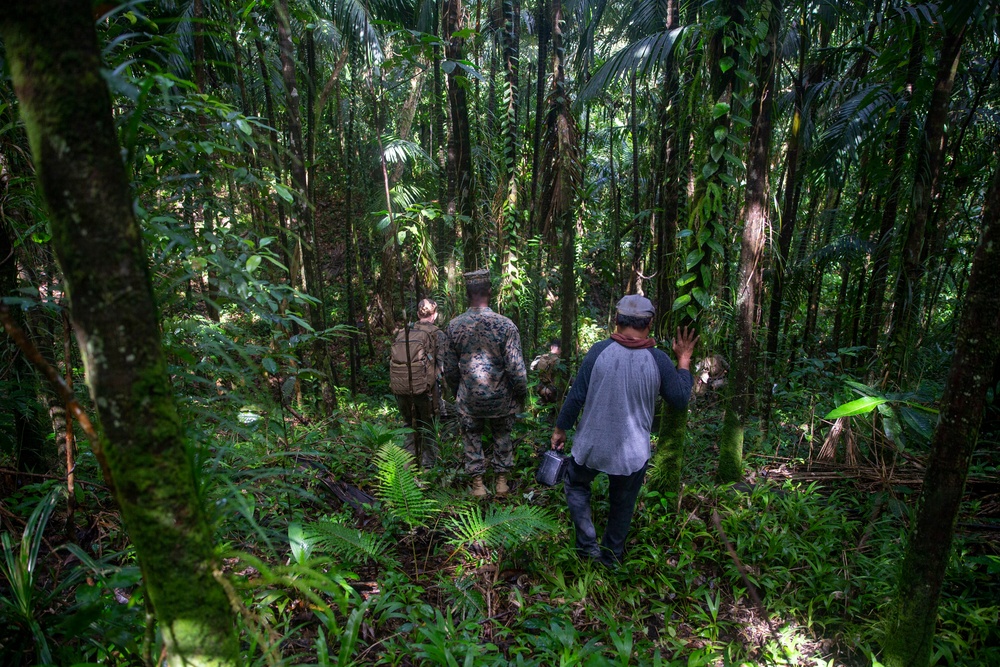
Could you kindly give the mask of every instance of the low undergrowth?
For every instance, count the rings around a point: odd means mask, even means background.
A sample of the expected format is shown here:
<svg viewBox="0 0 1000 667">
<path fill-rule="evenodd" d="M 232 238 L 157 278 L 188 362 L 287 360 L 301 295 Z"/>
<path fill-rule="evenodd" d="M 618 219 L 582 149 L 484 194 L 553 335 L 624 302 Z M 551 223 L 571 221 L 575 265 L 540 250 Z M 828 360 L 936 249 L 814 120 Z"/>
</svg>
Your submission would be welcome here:
<svg viewBox="0 0 1000 667">
<path fill-rule="evenodd" d="M 890 594 L 910 512 L 897 489 L 872 492 L 851 481 L 803 484 L 788 475 L 789 463 L 763 457 L 747 461 L 750 484 L 715 487 L 713 437 L 721 416 L 713 408 L 692 413 L 684 489 L 679 496 L 642 491 L 623 565 L 614 571 L 576 559 L 561 489 L 539 487 L 532 481 L 537 454 L 548 440 L 547 418 L 531 413 L 518 424 L 514 489 L 509 497 L 474 503 L 460 474 L 460 447 L 453 423 L 442 424 L 440 462 L 432 470 L 418 471 L 400 445 L 403 434 L 383 400 L 351 401 L 344 396 L 337 414 L 320 419 L 247 408 L 204 441 L 213 445 L 196 451 L 207 506 L 212 508 L 248 664 L 261 665 L 677 665 L 868 665 L 875 658 L 881 611 Z M 157 664 L 161 644 L 144 606 L 140 576 L 104 489 L 84 483 L 81 510 L 88 524 L 76 527 L 75 545 L 65 541 L 63 499 L 52 481 L 21 489 L 8 504 L 13 517 L 37 514 L 4 539 L 5 579 L 0 596 L 0 647 L 4 664 Z M 942 603 L 934 657 L 937 665 L 1000 664 L 997 543 L 960 532 Z M 606 481 L 599 477 L 594 496 L 595 523 L 600 527 L 607 512 Z"/>
</svg>

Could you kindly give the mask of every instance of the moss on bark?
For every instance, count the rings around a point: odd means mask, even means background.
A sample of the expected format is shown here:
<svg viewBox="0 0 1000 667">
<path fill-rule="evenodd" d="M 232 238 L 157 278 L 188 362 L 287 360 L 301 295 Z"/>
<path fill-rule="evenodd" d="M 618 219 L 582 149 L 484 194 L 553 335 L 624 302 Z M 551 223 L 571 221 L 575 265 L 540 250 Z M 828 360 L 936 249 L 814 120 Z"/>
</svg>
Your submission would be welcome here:
<svg viewBox="0 0 1000 667">
<path fill-rule="evenodd" d="M 681 489 L 681 478 L 688 412 L 687 408 L 680 410 L 674 409 L 664 403 L 661 413 L 657 448 L 653 460 L 653 471 L 649 480 L 650 487 L 662 493 L 679 493 Z"/>
<path fill-rule="evenodd" d="M 738 481 L 742 478 L 743 468 L 742 454 L 743 450 L 744 428 L 735 410 L 731 408 L 726 410 L 719 445 L 719 462 L 716 477 L 716 481 L 720 483 L 729 483 Z"/>
<path fill-rule="evenodd" d="M 64 276 L 89 387 L 97 408 L 102 435 L 99 449 L 108 464 L 125 527 L 136 550 L 148 594 L 161 627 L 170 665 L 237 665 L 238 659 L 235 620 L 227 595 L 216 578 L 217 563 L 210 525 L 202 511 L 161 346 L 159 326 L 146 259 L 111 112 L 111 99 L 100 70 L 99 51 L 89 4 L 66 0 L 21 0 L 9 3 L 0 17 L 0 27 L 27 131 L 42 193 L 49 209 L 53 248 Z"/>
</svg>

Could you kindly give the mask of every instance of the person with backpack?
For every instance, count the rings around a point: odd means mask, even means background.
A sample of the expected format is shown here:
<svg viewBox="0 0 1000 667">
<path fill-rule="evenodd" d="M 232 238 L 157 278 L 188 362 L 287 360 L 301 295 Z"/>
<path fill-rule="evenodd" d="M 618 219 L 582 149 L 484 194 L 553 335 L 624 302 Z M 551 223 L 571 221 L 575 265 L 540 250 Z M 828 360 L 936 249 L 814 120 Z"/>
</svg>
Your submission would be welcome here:
<svg viewBox="0 0 1000 667">
<path fill-rule="evenodd" d="M 553 404 L 558 400 L 563 382 L 559 366 L 560 362 L 561 344 L 558 339 L 552 339 L 549 344 L 549 352 L 536 357 L 530 364 L 530 370 L 538 373 L 538 379 L 537 390 L 540 404 L 545 405 Z"/>
<path fill-rule="evenodd" d="M 405 436 L 404 448 L 415 456 L 423 468 L 434 466 L 437 454 L 433 423 L 438 413 L 439 397 L 438 382 L 443 370 L 441 355 L 448 345 L 445 333 L 434 324 L 438 316 L 437 303 L 431 299 L 424 299 L 419 302 L 417 310 L 418 320 L 414 325 L 398 329 L 391 349 L 390 370 L 390 389 L 396 397 L 398 408 L 406 424 L 413 430 Z"/>
<path fill-rule="evenodd" d="M 507 474 L 513 466 L 513 445 L 511 434 L 516 414 L 523 406 L 527 391 L 527 377 L 518 330 L 513 321 L 489 309 L 491 290 L 489 271 L 485 269 L 464 274 L 469 309 L 451 321 L 447 328 L 448 347 L 444 356 L 445 376 L 455 392 L 457 408 L 465 452 L 465 472 L 472 477 L 471 495 L 482 498 L 487 492 L 482 479 L 487 466 L 483 451 L 483 437 L 487 427 L 491 431 L 492 441 L 491 465 L 495 473 L 495 490 L 499 497 L 508 494 Z"/>
</svg>

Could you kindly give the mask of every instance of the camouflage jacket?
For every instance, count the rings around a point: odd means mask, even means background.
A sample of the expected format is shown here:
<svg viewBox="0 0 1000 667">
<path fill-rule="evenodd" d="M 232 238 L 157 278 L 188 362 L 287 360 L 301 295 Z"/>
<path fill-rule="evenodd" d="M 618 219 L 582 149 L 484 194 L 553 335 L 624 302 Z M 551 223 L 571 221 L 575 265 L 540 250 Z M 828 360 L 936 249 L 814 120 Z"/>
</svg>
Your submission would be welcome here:
<svg viewBox="0 0 1000 667">
<path fill-rule="evenodd" d="M 456 406 L 461 414 L 476 417 L 500 417 L 516 413 L 527 392 L 527 378 L 518 330 L 511 320 L 494 312 L 487 307 L 469 309 L 449 323 L 446 333 L 448 344 L 443 355 L 445 376 L 452 387 L 456 389 Z"/>
</svg>

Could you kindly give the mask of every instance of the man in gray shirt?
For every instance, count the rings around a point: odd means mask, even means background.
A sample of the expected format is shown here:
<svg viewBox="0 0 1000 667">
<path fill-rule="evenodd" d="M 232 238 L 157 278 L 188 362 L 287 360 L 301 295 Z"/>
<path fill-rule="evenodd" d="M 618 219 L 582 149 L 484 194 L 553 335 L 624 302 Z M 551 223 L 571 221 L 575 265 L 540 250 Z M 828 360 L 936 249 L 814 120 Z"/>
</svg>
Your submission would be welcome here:
<svg viewBox="0 0 1000 667">
<path fill-rule="evenodd" d="M 595 344 L 587 354 L 559 415 L 551 439 L 551 448 L 562 449 L 566 441 L 566 431 L 575 424 L 582 408 L 583 414 L 574 438 L 565 485 L 568 508 L 576 530 L 576 547 L 580 555 L 612 565 L 620 561 L 640 488 L 650 456 L 650 435 L 657 394 L 678 410 L 686 407 L 691 393 L 690 359 L 698 339 L 688 328 L 678 329 L 673 348 L 678 360 L 676 369 L 665 352 L 655 348 L 655 342 L 649 335 L 655 311 L 651 302 L 641 295 L 627 295 L 617 303 L 616 332 L 609 339 Z M 590 499 L 592 482 L 600 471 L 609 476 L 609 517 L 599 548 L 591 516 Z"/>
</svg>

